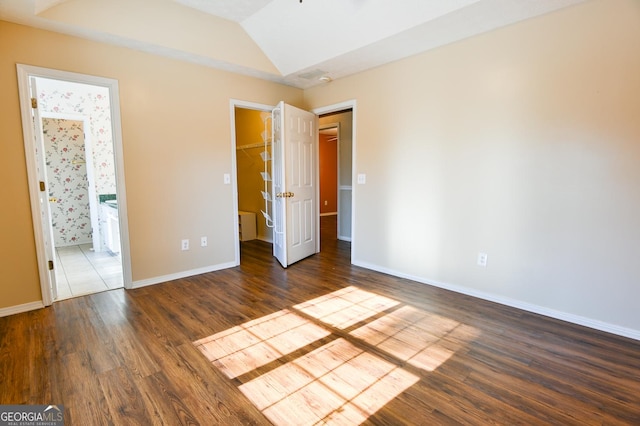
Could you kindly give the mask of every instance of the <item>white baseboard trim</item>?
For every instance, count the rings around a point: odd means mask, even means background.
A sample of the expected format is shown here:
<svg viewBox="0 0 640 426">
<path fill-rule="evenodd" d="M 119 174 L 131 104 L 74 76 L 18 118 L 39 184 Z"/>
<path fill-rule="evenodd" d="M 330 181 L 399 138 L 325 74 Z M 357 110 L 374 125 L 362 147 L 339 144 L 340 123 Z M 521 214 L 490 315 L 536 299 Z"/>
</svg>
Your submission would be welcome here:
<svg viewBox="0 0 640 426">
<path fill-rule="evenodd" d="M 0 317 L 3 317 L 25 312 L 39 309 L 44 307 L 43 301 L 36 301 L 4 308 L 0 308 Z"/>
<path fill-rule="evenodd" d="M 220 270 L 230 268 L 237 266 L 235 262 L 224 263 L 205 267 L 176 273 L 167 275 L 134 281 L 131 288 L 134 289 L 148 286 L 162 283 L 174 280 Z"/>
<path fill-rule="evenodd" d="M 373 264 L 355 260 L 351 262 L 357 266 L 394 276 L 411 280 L 423 284 L 429 285 L 500 304 L 560 320 L 598 330 L 640 341 L 640 330 L 631 329 L 581 316 L 572 314 L 517 300 L 471 289 L 463 286 L 454 285 L 407 274 Z"/>
</svg>

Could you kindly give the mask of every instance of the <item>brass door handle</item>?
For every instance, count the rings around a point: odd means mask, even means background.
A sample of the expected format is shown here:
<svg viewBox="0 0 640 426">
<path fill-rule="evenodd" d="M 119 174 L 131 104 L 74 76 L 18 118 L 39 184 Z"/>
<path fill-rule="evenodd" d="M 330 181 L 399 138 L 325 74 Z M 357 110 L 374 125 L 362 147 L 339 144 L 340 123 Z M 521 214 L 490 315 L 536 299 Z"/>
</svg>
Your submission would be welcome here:
<svg viewBox="0 0 640 426">
<path fill-rule="evenodd" d="M 292 192 L 285 192 L 283 193 L 278 193 L 277 192 L 276 197 L 281 198 L 289 198 L 294 197 L 294 193 Z"/>
<path fill-rule="evenodd" d="M 49 200 L 51 202 L 56 202 L 59 200 L 55 197 L 50 197 Z"/>
</svg>

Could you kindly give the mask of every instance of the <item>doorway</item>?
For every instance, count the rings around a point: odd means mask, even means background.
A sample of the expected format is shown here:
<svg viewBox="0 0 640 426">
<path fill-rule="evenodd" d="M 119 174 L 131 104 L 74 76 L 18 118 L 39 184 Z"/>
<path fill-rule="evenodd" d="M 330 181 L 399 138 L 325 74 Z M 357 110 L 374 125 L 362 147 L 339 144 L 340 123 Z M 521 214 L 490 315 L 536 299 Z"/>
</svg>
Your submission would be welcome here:
<svg viewBox="0 0 640 426">
<path fill-rule="evenodd" d="M 335 173 L 335 182 L 331 182 L 335 191 L 327 191 L 327 200 L 321 200 L 321 204 L 327 202 L 327 215 L 335 211 L 337 240 L 352 242 L 352 200 L 353 192 L 352 181 L 354 129 L 353 124 L 354 116 L 352 107 L 324 113 L 319 115 L 320 144 L 327 143 L 327 150 L 335 150 L 336 160 L 335 171 L 330 167 L 321 167 L 321 172 Z M 331 201 L 334 196 L 334 202 L 335 207 L 331 207 Z M 321 178 L 321 184 L 329 180 Z"/>
<path fill-rule="evenodd" d="M 113 80 L 22 65 L 18 65 L 18 74 L 23 125 L 36 244 L 44 305 L 48 305 L 57 300 L 123 287 L 130 288 L 131 280 L 122 153 L 117 82 Z"/>
<path fill-rule="evenodd" d="M 254 109 L 236 106 L 234 110 L 235 124 L 236 177 L 239 227 L 239 239 L 241 243 L 257 239 L 271 243 L 273 235 L 271 223 L 272 212 L 271 203 L 271 110 Z"/>
<path fill-rule="evenodd" d="M 99 191 L 109 193 L 109 198 L 116 200 L 114 168 L 107 165 L 113 164 L 113 144 L 110 136 L 99 140 L 98 146 L 93 145 L 90 116 L 54 113 L 47 111 L 43 101 L 41 116 L 46 173 L 46 185 L 48 189 L 50 216 L 55 252 L 54 266 L 56 290 L 54 299 L 59 300 L 123 287 L 123 279 L 119 245 L 108 244 L 111 235 L 119 235 L 119 225 L 116 219 L 112 224 L 111 215 L 117 216 L 117 210 L 110 205 L 104 206 L 105 195 L 101 193 L 102 203 L 97 195 Z M 60 84 L 39 79 L 37 87 L 44 99 L 56 92 L 47 90 L 49 85 L 63 91 L 68 98 L 79 89 L 67 84 Z M 93 120 L 100 128 L 99 117 Z M 96 174 L 96 169 L 102 170 Z"/>
<path fill-rule="evenodd" d="M 271 170 L 265 167 L 265 151 L 269 151 L 271 142 L 270 125 L 266 133 L 263 127 L 266 117 L 270 115 L 274 107 L 265 105 L 231 99 L 230 106 L 233 152 L 234 196 L 235 211 L 254 213 L 256 218 L 256 239 L 272 243 L 272 229 L 268 226 L 271 215 L 270 184 L 265 191 L 264 178 L 269 179 Z M 339 240 L 352 242 L 352 164 L 353 158 L 352 151 L 355 140 L 354 124 L 355 116 L 355 100 L 329 106 L 311 111 L 319 117 L 319 129 L 335 127 L 328 132 L 337 133 L 340 127 L 340 136 L 345 141 L 336 152 L 338 168 L 336 195 L 337 212 L 331 217 L 323 217 L 318 207 L 318 223 L 335 227 L 335 232 L 324 233 L 318 231 L 318 239 L 322 240 L 322 235 L 333 235 Z M 241 118 L 243 114 L 254 116 L 253 123 L 245 127 Z M 253 200 L 251 206 L 247 206 L 242 193 L 249 191 Z M 240 237 L 236 243 L 236 264 L 240 265 Z M 242 213 L 238 217 L 238 230 L 242 227 Z M 322 172 L 320 164 L 316 164 L 318 175 Z M 254 137 L 246 137 L 247 132 L 252 133 Z M 318 195 L 319 203 L 323 203 L 319 193 Z M 267 124 L 272 124 L 267 120 Z"/>
</svg>

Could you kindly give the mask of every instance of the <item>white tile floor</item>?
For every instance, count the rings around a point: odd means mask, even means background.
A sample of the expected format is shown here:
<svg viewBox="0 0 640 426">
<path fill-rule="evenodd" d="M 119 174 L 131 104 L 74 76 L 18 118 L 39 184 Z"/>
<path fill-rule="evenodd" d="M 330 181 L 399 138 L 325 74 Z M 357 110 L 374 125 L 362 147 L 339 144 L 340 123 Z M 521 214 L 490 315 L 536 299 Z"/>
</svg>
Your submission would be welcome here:
<svg viewBox="0 0 640 426">
<path fill-rule="evenodd" d="M 120 257 L 107 252 L 93 252 L 91 243 L 81 245 L 56 248 L 56 277 L 58 292 L 58 300 L 124 287 L 121 261 Z"/>
</svg>

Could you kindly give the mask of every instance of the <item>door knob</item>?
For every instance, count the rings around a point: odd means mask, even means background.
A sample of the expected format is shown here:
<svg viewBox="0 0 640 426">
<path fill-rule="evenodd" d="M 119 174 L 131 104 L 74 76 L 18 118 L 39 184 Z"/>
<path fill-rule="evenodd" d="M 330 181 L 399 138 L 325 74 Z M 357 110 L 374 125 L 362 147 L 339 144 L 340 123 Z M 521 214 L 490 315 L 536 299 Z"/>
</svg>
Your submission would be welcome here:
<svg viewBox="0 0 640 426">
<path fill-rule="evenodd" d="M 283 193 L 278 193 L 277 192 L 276 197 L 281 198 L 289 198 L 294 197 L 294 193 L 292 192 L 285 192 Z"/>
</svg>

